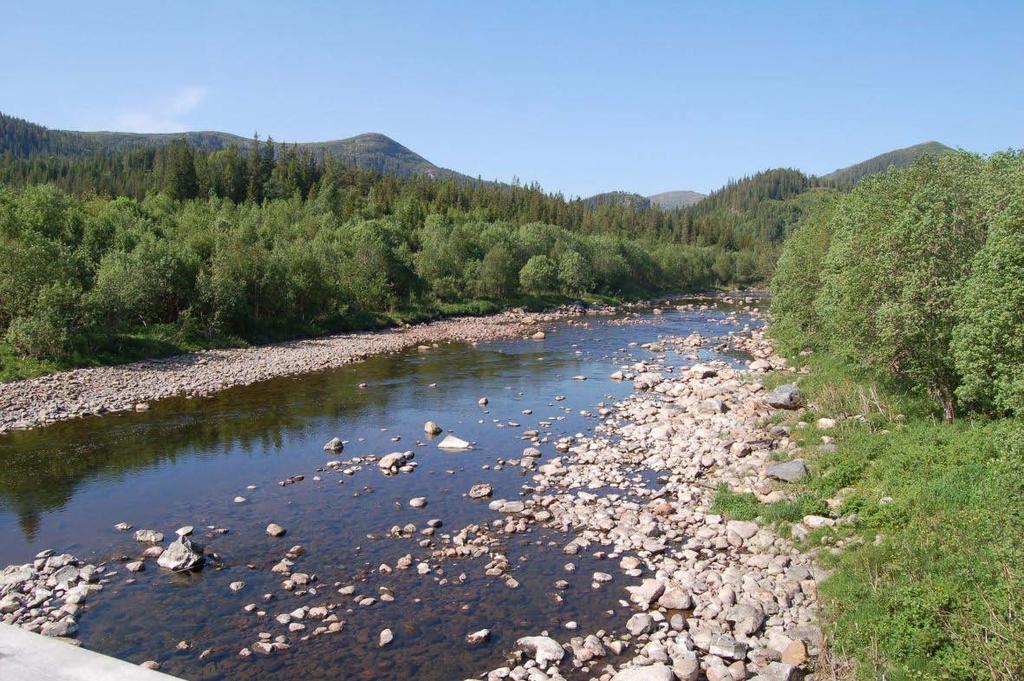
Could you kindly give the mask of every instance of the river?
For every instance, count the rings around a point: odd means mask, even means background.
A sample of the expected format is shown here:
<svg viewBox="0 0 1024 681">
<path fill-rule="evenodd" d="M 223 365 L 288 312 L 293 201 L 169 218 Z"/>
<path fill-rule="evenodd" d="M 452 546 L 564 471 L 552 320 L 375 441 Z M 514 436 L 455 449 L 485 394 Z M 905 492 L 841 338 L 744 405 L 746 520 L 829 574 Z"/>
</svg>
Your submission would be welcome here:
<svg viewBox="0 0 1024 681">
<path fill-rule="evenodd" d="M 711 310 L 648 311 L 623 323 L 621 317 L 584 317 L 550 327 L 546 339 L 441 345 L 367 360 L 324 373 L 272 380 L 198 399 L 172 399 L 155 403 L 149 411 L 91 418 L 0 436 L 0 565 L 27 562 L 40 550 L 53 548 L 118 570 L 81 619 L 79 637 L 85 647 L 135 662 L 158 660 L 163 671 L 189 679 L 348 679 L 413 678 L 437 681 L 469 677 L 498 665 L 518 637 L 547 630 L 561 636 L 568 621 L 584 632 L 619 626 L 627 612 L 618 590 L 593 590 L 590 576 L 602 562 L 590 554 L 573 557 L 577 570 L 566 572 L 565 537 L 539 526 L 504 546 L 518 589 L 484 575 L 484 559 L 453 561 L 420 576 L 416 569 L 379 572 L 405 554 L 422 557 L 428 519 L 443 521 L 438 533 L 501 517 L 465 494 L 474 483 L 491 483 L 494 498 L 516 499 L 531 473 L 498 462 L 521 456 L 525 430 L 539 429 L 548 442 L 538 446 L 547 458 L 557 437 L 592 432 L 599 406 L 629 394 L 633 384 L 608 380 L 615 368 L 655 356 L 637 345 L 668 335 L 722 336 L 759 322 L 738 307 L 722 304 Z M 196 540 L 218 555 L 202 571 L 186 575 L 167 573 L 150 560 L 145 570 L 130 576 L 118 562 L 140 556 L 144 547 L 113 527 L 121 521 L 173 537 L 178 526 L 194 525 Z M 300 640 L 311 631 L 290 633 L 291 649 L 271 656 L 238 654 L 263 632 L 282 633 L 273 615 L 329 602 L 345 625 L 340 633 Z M 416 471 L 387 477 L 371 462 L 350 476 L 323 466 L 328 460 L 414 450 Z M 281 577 L 269 571 L 294 544 L 305 550 L 294 566 L 316 576 L 309 594 L 282 591 Z M 428 419 L 477 446 L 471 451 L 446 452 L 422 432 Z M 336 591 L 348 584 L 379 600 L 364 608 Z M 467 633 L 490 628 L 490 641 L 473 647 L 463 640 Z M 336 435 L 349 442 L 341 454 L 324 452 L 321 445 Z M 411 537 L 388 537 L 388 529 L 413 523 L 418 531 Z M 271 521 L 288 529 L 285 537 L 271 538 L 263 531 Z M 378 632 L 387 626 L 396 640 L 379 648 Z M 656 488 L 656 474 L 637 470 L 634 477 Z M 684 367 L 694 362 L 671 352 L 666 363 Z M 700 357 L 741 360 L 704 348 Z M 426 508 L 410 508 L 412 497 L 426 497 Z M 247 603 L 267 612 L 265 617 L 242 610 Z M 227 587 L 238 580 L 246 584 L 237 594 Z M 279 485 L 294 475 L 303 480 Z"/>
</svg>

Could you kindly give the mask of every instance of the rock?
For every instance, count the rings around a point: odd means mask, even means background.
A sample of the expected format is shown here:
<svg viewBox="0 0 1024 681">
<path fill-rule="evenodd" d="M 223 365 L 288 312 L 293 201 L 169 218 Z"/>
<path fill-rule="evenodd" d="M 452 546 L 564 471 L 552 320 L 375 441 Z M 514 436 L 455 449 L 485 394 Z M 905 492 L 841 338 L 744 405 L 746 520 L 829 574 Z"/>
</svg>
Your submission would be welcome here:
<svg viewBox="0 0 1024 681">
<path fill-rule="evenodd" d="M 473 446 L 469 442 L 452 435 L 448 435 L 438 444 L 438 448 L 450 450 L 464 450 L 469 449 Z"/>
<path fill-rule="evenodd" d="M 72 621 L 65 619 L 65 620 L 45 622 L 39 631 L 42 635 L 50 637 L 72 637 L 77 633 L 78 629 L 77 625 Z"/>
<path fill-rule="evenodd" d="M 644 579 L 640 585 L 636 586 L 629 586 L 625 588 L 630 594 L 630 600 L 639 607 L 645 610 L 649 608 L 651 603 L 655 602 L 665 592 L 665 584 L 657 579 Z"/>
<path fill-rule="evenodd" d="M 693 607 L 693 603 L 691 595 L 680 587 L 671 585 L 666 587 L 664 592 L 657 601 L 659 606 L 672 610 L 688 610 Z"/>
<path fill-rule="evenodd" d="M 812 530 L 827 527 L 831 527 L 835 525 L 835 520 L 824 516 L 812 515 L 806 515 L 801 520 L 802 524 Z"/>
<path fill-rule="evenodd" d="M 275 523 L 270 523 L 266 529 L 266 533 L 270 536 L 274 537 L 278 537 L 283 536 L 286 532 L 285 528 Z"/>
<path fill-rule="evenodd" d="M 798 670 L 795 665 L 776 662 L 771 662 L 767 667 L 761 670 L 759 674 L 750 681 L 791 681 L 796 678 Z"/>
<path fill-rule="evenodd" d="M 802 394 L 799 388 L 793 384 L 784 384 L 774 389 L 766 396 L 765 400 L 769 406 L 779 409 L 786 409 L 791 410 L 799 408 L 802 404 Z"/>
<path fill-rule="evenodd" d="M 545 332 L 541 331 L 538 331 L 533 334 L 532 334 L 531 338 L 534 340 L 543 340 L 547 337 L 546 336 Z"/>
<path fill-rule="evenodd" d="M 472 486 L 468 494 L 471 499 L 479 499 L 489 497 L 493 494 L 493 489 L 491 485 L 487 483 L 480 483 Z"/>
<path fill-rule="evenodd" d="M 235 496 L 233 500 L 234 503 L 244 503 L 248 500 L 244 497 L 240 496 Z"/>
<path fill-rule="evenodd" d="M 186 536 L 190 536 L 194 530 L 194 526 L 188 525 L 180 528 L 176 531 L 176 535 L 180 537 Z"/>
<path fill-rule="evenodd" d="M 695 652 L 688 650 L 673 653 L 672 664 L 672 670 L 679 681 L 698 681 L 701 672 L 699 660 Z"/>
<path fill-rule="evenodd" d="M 344 444 L 340 437 L 334 437 L 323 445 L 323 450 L 333 452 L 341 452 L 344 448 Z"/>
<path fill-rule="evenodd" d="M 229 584 L 229 589 L 233 592 L 238 592 L 245 588 L 245 581 L 234 581 Z"/>
<path fill-rule="evenodd" d="M 132 529 L 132 525 L 126 522 L 118 522 L 114 527 L 115 530 L 122 532 L 126 532 Z"/>
<path fill-rule="evenodd" d="M 738 641 L 731 637 L 723 634 L 718 634 L 711 637 L 708 650 L 712 655 L 731 660 L 743 660 L 746 656 L 748 649 L 748 645 Z"/>
<path fill-rule="evenodd" d="M 744 638 L 749 638 L 762 628 L 765 620 L 765 616 L 761 607 L 757 605 L 743 603 L 734 606 L 726 616 L 726 620 L 734 623 L 734 630 L 737 635 Z"/>
<path fill-rule="evenodd" d="M 748 521 L 739 521 L 735 520 L 728 522 L 726 527 L 728 532 L 733 532 L 745 540 L 750 538 L 757 533 L 759 527 L 756 523 Z"/>
<path fill-rule="evenodd" d="M 487 397 L 483 397 L 478 400 L 478 405 L 483 406 L 484 406 L 488 405 L 489 401 Z"/>
<path fill-rule="evenodd" d="M 442 428 L 436 423 L 432 421 L 427 421 L 424 425 L 424 432 L 428 435 L 433 436 L 442 433 Z"/>
<path fill-rule="evenodd" d="M 409 500 L 409 506 L 413 508 L 424 508 L 428 503 L 426 497 L 415 497 Z"/>
<path fill-rule="evenodd" d="M 565 652 L 563 648 L 554 640 L 548 637 L 542 636 L 531 636 L 518 639 L 516 643 L 517 648 L 533 658 L 541 667 L 546 667 L 551 663 L 558 663 L 563 659 Z"/>
<path fill-rule="evenodd" d="M 650 665 L 638 667 L 631 667 L 623 669 L 618 672 L 612 677 L 612 681 L 675 681 L 676 677 L 671 668 L 661 663 L 656 663 Z"/>
<path fill-rule="evenodd" d="M 136 531 L 134 537 L 136 541 L 147 543 L 157 543 L 162 542 L 164 537 L 163 533 L 153 530 L 145 529 Z"/>
<path fill-rule="evenodd" d="M 201 546 L 195 544 L 186 536 L 180 536 L 176 541 L 172 542 L 157 560 L 158 566 L 177 572 L 200 569 L 205 561 Z"/>
<path fill-rule="evenodd" d="M 134 561 L 125 564 L 125 569 L 132 573 L 137 573 L 142 571 L 145 569 L 145 565 L 144 561 Z"/>
<path fill-rule="evenodd" d="M 804 460 L 796 459 L 791 461 L 773 464 L 767 468 L 765 472 L 766 476 L 770 478 L 787 482 L 796 482 L 805 478 L 808 472 Z"/>
<path fill-rule="evenodd" d="M 798 666 L 807 661 L 808 657 L 806 646 L 802 640 L 797 639 L 790 642 L 781 653 L 781 662 L 785 664 Z"/>
<path fill-rule="evenodd" d="M 412 458 L 412 453 L 400 452 L 394 452 L 385 455 L 380 458 L 378 462 L 378 466 L 382 471 L 389 472 L 395 471 L 407 461 Z"/>
<path fill-rule="evenodd" d="M 490 629 L 482 629 L 466 635 L 465 639 L 467 644 L 472 645 L 479 645 L 490 639 Z"/>
<path fill-rule="evenodd" d="M 626 624 L 626 629 L 635 637 L 648 633 L 652 630 L 654 625 L 652 617 L 646 613 L 636 613 L 630 617 Z"/>
<path fill-rule="evenodd" d="M 831 418 L 819 418 L 816 424 L 818 429 L 824 430 L 833 429 L 836 425 L 836 421 Z"/>
<path fill-rule="evenodd" d="M 689 369 L 689 373 L 693 376 L 701 379 L 713 377 L 717 376 L 718 372 L 714 367 L 707 366 L 707 365 L 698 364 L 693 366 Z"/>
<path fill-rule="evenodd" d="M 378 642 L 378 646 L 383 647 L 391 643 L 394 638 L 394 634 L 390 628 L 385 628 L 380 632 Z"/>
</svg>

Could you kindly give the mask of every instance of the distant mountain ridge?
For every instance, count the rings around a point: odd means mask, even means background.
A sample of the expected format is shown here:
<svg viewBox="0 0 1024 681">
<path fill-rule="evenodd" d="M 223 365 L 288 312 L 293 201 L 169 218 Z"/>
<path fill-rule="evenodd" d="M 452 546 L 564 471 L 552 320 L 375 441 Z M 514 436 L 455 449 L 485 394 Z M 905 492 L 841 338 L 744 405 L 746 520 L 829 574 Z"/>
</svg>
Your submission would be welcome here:
<svg viewBox="0 0 1024 681">
<path fill-rule="evenodd" d="M 690 206 L 703 199 L 706 195 L 696 191 L 682 190 L 666 192 L 649 196 L 644 196 L 636 193 L 623 191 L 613 191 L 601 193 L 582 199 L 583 203 L 589 207 L 593 207 L 605 205 L 623 205 L 641 209 L 658 208 L 665 210 L 671 210 Z"/>
<path fill-rule="evenodd" d="M 929 141 L 923 143 L 886 152 L 856 164 L 838 169 L 819 178 L 822 180 L 842 186 L 850 186 L 855 184 L 865 177 L 871 175 L 884 172 L 891 167 L 902 168 L 910 165 L 919 158 L 925 155 L 940 156 L 955 152 L 955 149 L 935 141 Z"/>
<path fill-rule="evenodd" d="M 229 133 L 214 131 L 193 131 L 177 133 L 135 133 L 104 131 L 83 132 L 48 128 L 0 113 L 0 155 L 8 153 L 17 158 L 26 158 L 37 155 L 70 156 L 83 156 L 99 153 L 115 153 L 134 149 L 165 145 L 183 138 L 195 147 L 210 150 L 220 150 L 232 146 L 245 147 L 251 145 L 251 139 Z M 366 133 L 347 138 L 318 142 L 296 143 L 297 148 L 320 151 L 352 165 L 403 178 L 415 175 L 422 175 L 438 179 L 451 178 L 462 180 L 473 180 L 469 176 L 438 166 L 396 141 L 380 133 Z"/>
<path fill-rule="evenodd" d="M 689 206 L 695 204 L 707 196 L 703 193 L 689 190 L 679 190 L 677 191 L 670 191 L 648 196 L 651 203 L 665 210 L 670 210 Z"/>
</svg>

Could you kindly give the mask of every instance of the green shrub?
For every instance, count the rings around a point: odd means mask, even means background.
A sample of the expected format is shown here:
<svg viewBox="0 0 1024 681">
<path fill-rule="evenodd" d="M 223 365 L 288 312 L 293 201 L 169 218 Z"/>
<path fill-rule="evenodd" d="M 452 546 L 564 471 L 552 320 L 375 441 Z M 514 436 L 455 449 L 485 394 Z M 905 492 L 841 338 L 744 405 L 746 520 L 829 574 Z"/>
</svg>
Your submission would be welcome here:
<svg viewBox="0 0 1024 681">
<path fill-rule="evenodd" d="M 889 372 L 934 395 L 942 404 L 947 418 L 954 417 L 954 390 L 958 382 L 949 346 L 955 321 L 954 295 L 970 269 L 971 260 L 984 242 L 986 231 L 979 186 L 983 162 L 979 157 L 963 153 L 936 160 L 926 158 L 909 167 L 866 179 L 837 207 L 832 221 L 833 237 L 822 271 L 822 290 L 816 301 L 816 311 L 831 347 L 842 355 L 876 369 Z"/>
<path fill-rule="evenodd" d="M 831 228 L 829 223 L 836 206 L 835 198 L 817 206 L 802 217 L 791 236 L 786 241 L 771 282 L 771 332 L 780 344 L 780 349 L 787 353 L 792 353 L 814 344 L 815 337 L 820 325 L 813 303 L 821 288 L 821 269 L 831 241 Z"/>
<path fill-rule="evenodd" d="M 558 272 L 558 278 L 562 292 L 568 295 L 580 295 L 592 291 L 595 282 L 591 264 L 579 252 L 572 250 L 566 250 L 559 259 Z"/>
<path fill-rule="evenodd" d="M 963 383 L 956 389 L 959 398 L 979 408 L 1024 415 L 1024 196 L 1015 198 L 996 218 L 984 246 L 975 259 L 972 276 L 965 282 L 957 297 L 958 324 L 953 332 L 952 352 Z"/>
<path fill-rule="evenodd" d="M 533 255 L 522 268 L 519 274 L 520 284 L 525 291 L 532 293 L 543 293 L 556 290 L 558 285 L 558 265 L 546 255 Z"/>
</svg>

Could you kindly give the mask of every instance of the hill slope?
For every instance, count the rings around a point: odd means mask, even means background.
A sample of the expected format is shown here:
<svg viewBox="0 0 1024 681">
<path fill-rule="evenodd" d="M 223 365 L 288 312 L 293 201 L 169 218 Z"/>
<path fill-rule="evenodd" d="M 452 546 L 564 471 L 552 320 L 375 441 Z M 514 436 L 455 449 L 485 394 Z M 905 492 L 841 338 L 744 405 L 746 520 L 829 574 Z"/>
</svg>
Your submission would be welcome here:
<svg viewBox="0 0 1024 681">
<path fill-rule="evenodd" d="M 640 209 L 646 209 L 651 206 L 651 202 L 647 197 L 634 193 L 622 191 L 612 191 L 598 194 L 582 199 L 583 204 L 588 208 L 592 208 L 609 205 L 622 205 Z"/>
<path fill-rule="evenodd" d="M 898 168 L 909 166 L 918 158 L 927 154 L 939 156 L 951 153 L 955 150 L 934 140 L 924 143 L 887 152 L 864 161 L 847 167 L 838 169 L 821 177 L 820 179 L 841 186 L 847 186 L 854 185 L 866 176 L 886 171 L 891 166 Z"/>
<path fill-rule="evenodd" d="M 703 199 L 706 195 L 699 192 L 687 190 L 674 191 L 664 192 L 647 197 L 651 203 L 665 210 L 670 210 L 689 206 L 694 204 Z"/>
<path fill-rule="evenodd" d="M 51 129 L 0 113 L 0 155 L 8 153 L 17 158 L 26 158 L 39 155 L 52 156 L 84 156 L 100 153 L 116 153 L 134 149 L 165 145 L 184 137 L 195 147 L 210 150 L 224 149 L 232 145 L 243 147 L 250 145 L 252 140 L 234 134 L 215 131 L 195 131 L 179 133 L 133 133 L 106 131 L 86 132 Z M 348 138 L 319 142 L 298 143 L 297 147 L 320 151 L 358 167 L 402 178 L 417 175 L 425 175 L 436 178 L 472 179 L 467 176 L 436 165 L 387 136 L 377 133 L 367 133 Z"/>
</svg>

